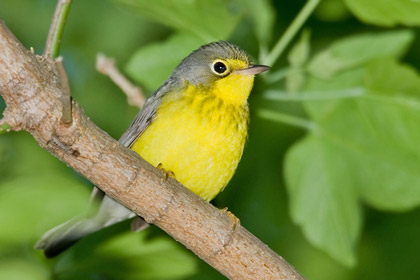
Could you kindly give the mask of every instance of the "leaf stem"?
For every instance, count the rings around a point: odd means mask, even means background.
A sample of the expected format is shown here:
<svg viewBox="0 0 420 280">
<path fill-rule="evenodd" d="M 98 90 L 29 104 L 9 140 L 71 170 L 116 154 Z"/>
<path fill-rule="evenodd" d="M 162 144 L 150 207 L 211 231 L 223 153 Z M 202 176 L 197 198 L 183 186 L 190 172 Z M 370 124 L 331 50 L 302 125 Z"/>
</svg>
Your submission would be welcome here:
<svg viewBox="0 0 420 280">
<path fill-rule="evenodd" d="M 283 91 L 277 90 L 268 90 L 264 93 L 263 97 L 268 100 L 279 101 L 295 102 L 316 101 L 338 100 L 342 99 L 357 98 L 366 95 L 366 90 L 360 87 L 354 87 L 356 88 L 351 88 L 334 91 L 310 91 L 304 92 L 304 95 L 292 96 Z"/>
<path fill-rule="evenodd" d="M 51 24 L 44 52 L 44 57 L 49 56 L 54 59 L 58 57 L 60 49 L 60 45 L 63 32 L 67 17 L 70 7 L 72 0 L 58 0 L 54 16 Z"/>
<path fill-rule="evenodd" d="M 297 127 L 302 128 L 309 131 L 314 131 L 317 127 L 315 123 L 310 121 L 309 120 L 294 116 L 271 110 L 265 109 L 261 109 L 257 111 L 257 115 L 262 118 L 273 121 L 283 123 Z"/>
<path fill-rule="evenodd" d="M 263 64 L 272 66 L 276 62 L 290 42 L 294 37 L 314 10 L 317 7 L 321 0 L 308 0 L 304 7 L 302 9 L 289 26 L 283 35 L 279 39 L 274 47 L 271 51 L 267 56 L 262 58 L 261 61 Z"/>
</svg>

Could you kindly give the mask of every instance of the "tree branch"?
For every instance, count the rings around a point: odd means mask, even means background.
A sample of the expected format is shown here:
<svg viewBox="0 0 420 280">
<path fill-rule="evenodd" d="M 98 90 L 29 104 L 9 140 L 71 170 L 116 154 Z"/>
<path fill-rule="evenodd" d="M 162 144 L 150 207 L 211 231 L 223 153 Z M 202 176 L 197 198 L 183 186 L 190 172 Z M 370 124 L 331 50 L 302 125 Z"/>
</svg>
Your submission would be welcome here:
<svg viewBox="0 0 420 280">
<path fill-rule="evenodd" d="M 92 123 L 77 103 L 73 102 L 72 116 L 74 121 L 69 125 L 61 123 L 62 104 L 59 98 L 64 89 L 56 63 L 49 57 L 36 56 L 24 48 L 4 24 L 0 21 L 0 92 L 6 103 L 3 122 L 7 122 L 13 130 L 25 130 L 31 133 L 41 146 L 100 188 L 108 195 L 144 218 L 147 222 L 152 223 L 161 228 L 223 274 L 231 279 L 303 279 L 287 262 L 241 226 L 236 218 L 227 211 L 219 210 L 196 195 L 171 178 L 166 178 L 163 173 L 149 164 L 132 151 L 124 147 Z"/>
</svg>

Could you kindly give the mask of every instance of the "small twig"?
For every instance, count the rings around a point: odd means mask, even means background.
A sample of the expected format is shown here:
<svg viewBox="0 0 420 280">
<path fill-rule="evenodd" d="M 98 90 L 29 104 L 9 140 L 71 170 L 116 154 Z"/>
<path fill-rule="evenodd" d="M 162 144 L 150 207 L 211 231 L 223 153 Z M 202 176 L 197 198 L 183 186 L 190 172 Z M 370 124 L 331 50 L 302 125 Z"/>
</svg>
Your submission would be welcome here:
<svg viewBox="0 0 420 280">
<path fill-rule="evenodd" d="M 278 59 L 293 38 L 300 29 L 311 14 L 321 1 L 322 0 L 308 0 L 305 5 L 289 26 L 285 32 L 280 38 L 274 47 L 271 51 L 267 56 L 261 58 L 260 61 L 263 64 L 270 65 L 272 66 Z"/>
<path fill-rule="evenodd" d="M 55 60 L 62 89 L 60 98 L 62 105 L 62 111 L 61 122 L 68 125 L 72 123 L 71 96 L 70 92 L 70 88 L 68 78 L 63 64 L 63 60 L 62 57 L 59 57 Z"/>
<path fill-rule="evenodd" d="M 143 93 L 141 89 L 133 84 L 122 74 L 115 65 L 114 59 L 106 57 L 104 54 L 99 53 L 96 58 L 96 70 L 102 74 L 107 75 L 126 95 L 128 104 L 134 106 L 141 108 L 145 102 L 145 98 Z"/>
<path fill-rule="evenodd" d="M 54 59 L 58 57 L 59 53 L 61 40 L 64 28 L 69 10 L 70 6 L 72 0 L 58 0 L 54 16 L 51 24 L 44 52 L 44 57 L 48 56 Z"/>
<path fill-rule="evenodd" d="M 49 31 L 45 49 L 44 52 L 44 57 L 49 57 L 55 60 L 55 65 L 56 65 L 62 89 L 62 92 L 60 96 L 60 100 L 62 103 L 62 112 L 61 123 L 68 125 L 72 123 L 71 99 L 70 90 L 68 79 L 63 65 L 63 61 L 62 57 L 59 57 L 60 45 L 63 32 L 67 17 L 70 7 L 72 0 L 58 0 L 55 12 Z"/>
</svg>

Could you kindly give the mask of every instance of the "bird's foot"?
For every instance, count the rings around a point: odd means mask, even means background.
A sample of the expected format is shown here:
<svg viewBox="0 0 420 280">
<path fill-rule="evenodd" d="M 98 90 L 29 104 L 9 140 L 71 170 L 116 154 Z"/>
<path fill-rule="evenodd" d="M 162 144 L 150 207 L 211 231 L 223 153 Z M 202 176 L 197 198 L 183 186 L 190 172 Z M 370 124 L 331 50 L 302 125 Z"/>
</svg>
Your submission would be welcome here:
<svg viewBox="0 0 420 280">
<path fill-rule="evenodd" d="M 175 173 L 173 171 L 169 170 L 168 170 L 164 168 L 162 163 L 159 163 L 157 166 L 157 168 L 161 170 L 164 174 L 165 175 L 165 179 L 168 180 L 169 177 L 175 178 Z"/>
<path fill-rule="evenodd" d="M 220 210 L 224 213 L 227 213 L 229 217 L 231 220 L 232 226 L 232 228 L 234 231 L 239 224 L 240 226 L 240 222 L 239 218 L 236 217 L 233 213 L 229 211 L 227 207 L 224 208 Z"/>
</svg>

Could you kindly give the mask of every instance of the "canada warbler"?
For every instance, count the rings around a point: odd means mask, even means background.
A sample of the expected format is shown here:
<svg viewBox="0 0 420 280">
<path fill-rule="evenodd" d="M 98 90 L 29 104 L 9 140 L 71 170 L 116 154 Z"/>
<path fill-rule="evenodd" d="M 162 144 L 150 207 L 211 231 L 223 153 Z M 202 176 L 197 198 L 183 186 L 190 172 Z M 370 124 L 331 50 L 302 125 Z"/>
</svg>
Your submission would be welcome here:
<svg viewBox="0 0 420 280">
<path fill-rule="evenodd" d="M 223 41 L 219 41 L 202 46 L 184 59 L 175 69 L 169 78 L 146 102 L 128 129 L 122 136 L 119 142 L 140 154 L 146 161 L 171 173 L 181 183 L 207 201 L 213 199 L 228 183 L 235 171 L 242 154 L 247 135 L 249 112 L 247 100 L 253 85 L 255 75 L 269 69 L 268 66 L 252 64 L 248 55 L 237 46 Z M 73 219 L 48 231 L 37 244 L 36 248 L 44 250 L 46 256 L 51 257 L 58 254 L 86 235 L 105 227 L 135 216 L 132 212 L 94 188 L 95 197 L 102 197 L 102 202 L 96 214 L 92 216 L 87 215 Z M 137 228 L 144 228 L 145 222 L 137 222 Z"/>
</svg>

